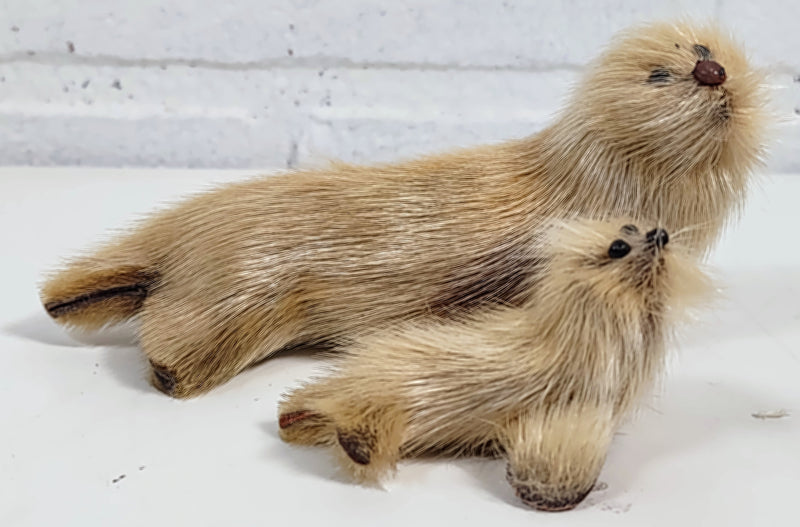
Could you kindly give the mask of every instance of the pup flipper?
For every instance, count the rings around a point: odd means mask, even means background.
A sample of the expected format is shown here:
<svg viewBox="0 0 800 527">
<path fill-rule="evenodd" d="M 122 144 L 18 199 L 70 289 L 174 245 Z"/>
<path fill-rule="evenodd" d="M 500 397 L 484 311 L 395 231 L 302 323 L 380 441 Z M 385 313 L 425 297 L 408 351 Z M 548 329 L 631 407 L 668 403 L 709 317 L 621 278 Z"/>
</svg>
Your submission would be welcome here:
<svg viewBox="0 0 800 527">
<path fill-rule="evenodd" d="M 513 420 L 505 426 L 501 438 L 508 457 L 507 477 L 519 498 L 527 505 L 539 510 L 552 512 L 570 510 L 579 504 L 591 491 L 603 465 L 615 426 L 611 407 L 607 408 L 586 405 L 552 409 L 539 415 L 525 414 Z"/>
<path fill-rule="evenodd" d="M 334 378 L 308 385 L 293 392 L 281 403 L 279 423 L 281 438 L 288 442 L 307 445 L 330 445 L 343 468 L 357 481 L 364 483 L 377 483 L 388 473 L 393 471 L 399 458 L 406 425 L 406 416 L 399 408 L 388 401 L 356 401 L 339 396 L 347 385 L 352 392 L 352 381 L 345 378 Z"/>
</svg>

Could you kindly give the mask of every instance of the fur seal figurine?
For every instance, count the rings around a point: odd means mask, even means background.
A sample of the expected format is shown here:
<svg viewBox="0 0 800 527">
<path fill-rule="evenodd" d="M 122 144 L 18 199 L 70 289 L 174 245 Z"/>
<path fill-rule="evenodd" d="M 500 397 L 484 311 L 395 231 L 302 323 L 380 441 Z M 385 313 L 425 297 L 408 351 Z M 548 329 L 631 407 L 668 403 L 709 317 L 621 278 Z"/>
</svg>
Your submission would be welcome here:
<svg viewBox="0 0 800 527">
<path fill-rule="evenodd" d="M 457 321 L 410 323 L 358 339 L 336 357 L 334 373 L 291 392 L 280 405 L 280 433 L 283 440 L 302 445 L 331 445 L 345 469 L 360 481 L 376 481 L 395 467 L 397 459 L 428 454 L 501 453 L 508 460 L 508 479 L 524 503 L 541 510 L 555 511 L 573 508 L 590 492 L 603 464 L 610 441 L 619 424 L 656 379 L 663 366 L 666 340 L 679 314 L 709 290 L 705 275 L 695 266 L 696 259 L 674 250 L 665 229 L 644 230 L 626 221 L 603 222 L 580 220 L 558 225 L 545 238 L 545 245 L 531 252 L 542 258 L 532 294 L 520 307 L 492 307 Z"/>
<path fill-rule="evenodd" d="M 666 229 L 688 229 L 688 244 L 700 254 L 709 248 L 732 213 L 742 204 L 749 176 L 761 155 L 762 117 L 759 77 L 733 42 L 715 29 L 686 25 L 654 24 L 622 34 L 589 69 L 560 118 L 542 132 L 525 139 L 394 164 L 367 167 L 335 164 L 323 169 L 294 172 L 237 183 L 198 196 L 150 218 L 128 234 L 73 262 L 47 280 L 40 292 L 45 309 L 59 323 L 90 330 L 139 315 L 141 347 L 152 365 L 151 381 L 159 389 L 175 397 L 194 396 L 228 380 L 243 369 L 285 348 L 343 339 L 396 321 L 428 316 L 441 317 L 488 303 L 519 305 L 536 266 L 520 261 L 522 250 L 547 218 L 620 215 L 654 218 Z"/>
</svg>

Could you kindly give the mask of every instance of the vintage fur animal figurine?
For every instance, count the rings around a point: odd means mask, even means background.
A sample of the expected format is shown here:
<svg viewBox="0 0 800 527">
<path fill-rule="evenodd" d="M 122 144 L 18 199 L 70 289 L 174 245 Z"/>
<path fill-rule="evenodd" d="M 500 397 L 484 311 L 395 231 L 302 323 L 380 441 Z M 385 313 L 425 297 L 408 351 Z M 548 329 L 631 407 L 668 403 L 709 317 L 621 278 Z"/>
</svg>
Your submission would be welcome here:
<svg viewBox="0 0 800 527">
<path fill-rule="evenodd" d="M 430 453 L 456 454 L 482 452 L 496 448 L 508 459 L 508 479 L 523 502 L 538 509 L 554 511 L 573 508 L 590 492 L 600 471 L 615 429 L 662 370 L 666 337 L 679 315 L 708 290 L 705 275 L 694 265 L 696 260 L 668 247 L 669 235 L 664 229 L 645 230 L 624 221 L 602 222 L 579 220 L 556 227 L 545 239 L 544 246 L 530 251 L 542 258 L 530 296 L 518 307 L 493 307 L 458 321 L 413 323 L 358 339 L 336 360 L 334 374 L 306 385 L 289 394 L 280 406 L 281 438 L 296 444 L 333 446 L 343 466 L 359 480 L 375 481 L 392 469 L 399 458 Z"/>
<path fill-rule="evenodd" d="M 343 164 L 241 182 L 204 194 L 155 215 L 128 234 L 69 264 L 45 283 L 40 294 L 47 312 L 59 323 L 90 330 L 139 315 L 141 345 L 152 366 L 152 383 L 175 398 L 195 395 L 226 381 L 244 368 L 288 347 L 340 339 L 400 320 L 429 316 L 438 317 L 491 302 L 520 305 L 532 267 L 520 253 L 547 217 L 625 215 L 656 218 L 666 229 L 692 228 L 687 234 L 690 246 L 702 253 L 713 243 L 726 221 L 743 201 L 749 175 L 761 156 L 762 111 L 759 79 L 734 43 L 715 29 L 685 25 L 655 24 L 624 33 L 591 67 L 556 123 L 529 138 L 395 164 L 364 167 Z"/>
</svg>

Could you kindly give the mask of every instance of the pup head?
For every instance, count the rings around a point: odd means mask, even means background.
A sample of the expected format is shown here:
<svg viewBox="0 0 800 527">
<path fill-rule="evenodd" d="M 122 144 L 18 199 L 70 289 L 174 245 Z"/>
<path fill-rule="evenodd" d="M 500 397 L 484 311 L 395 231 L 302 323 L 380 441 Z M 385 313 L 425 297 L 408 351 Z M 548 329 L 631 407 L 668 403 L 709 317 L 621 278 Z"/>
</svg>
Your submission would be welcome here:
<svg viewBox="0 0 800 527">
<path fill-rule="evenodd" d="M 542 299 L 544 305 L 558 306 L 565 311 L 561 315 L 568 323 L 579 327 L 584 324 L 601 326 L 605 323 L 618 324 L 620 320 L 638 324 L 644 318 L 655 316 L 659 319 L 670 313 L 680 314 L 706 297 L 710 290 L 708 278 L 699 268 L 695 259 L 680 246 L 681 232 L 673 240 L 665 229 L 628 219 L 616 219 L 609 221 L 585 220 L 581 219 L 554 224 L 548 231 L 545 250 L 548 255 L 548 279 L 543 282 L 545 289 Z"/>
</svg>

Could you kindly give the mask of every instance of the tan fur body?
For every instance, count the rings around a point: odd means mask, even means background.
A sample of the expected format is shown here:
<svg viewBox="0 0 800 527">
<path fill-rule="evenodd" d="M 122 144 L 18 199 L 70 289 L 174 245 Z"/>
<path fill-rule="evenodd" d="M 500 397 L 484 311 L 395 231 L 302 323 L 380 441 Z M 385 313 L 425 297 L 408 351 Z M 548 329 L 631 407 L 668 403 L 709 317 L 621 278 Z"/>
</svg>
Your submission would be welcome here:
<svg viewBox="0 0 800 527">
<path fill-rule="evenodd" d="M 197 394 L 224 382 L 249 365 L 287 347 L 351 337 L 398 321 L 424 317 L 440 318 L 487 303 L 521 305 L 536 279 L 535 255 L 520 255 L 546 220 L 553 217 L 625 215 L 653 218 L 670 230 L 689 228 L 689 245 L 698 252 L 706 251 L 745 196 L 747 179 L 760 154 L 761 117 L 756 75 L 733 44 L 715 30 L 658 24 L 624 35 L 593 65 L 560 118 L 543 132 L 525 139 L 392 165 L 361 167 L 338 164 L 324 169 L 279 175 L 236 184 L 197 197 L 151 218 L 128 236 L 83 259 L 75 260 L 42 287 L 42 299 L 51 316 L 66 324 L 90 329 L 140 315 L 142 348 L 154 366 L 154 385 L 177 398 Z M 698 43 L 706 46 L 729 74 L 722 86 L 701 86 L 692 77 Z M 669 83 L 647 81 L 658 68 L 670 69 Z"/>
<path fill-rule="evenodd" d="M 620 230 L 627 221 L 601 222 L 576 221 L 556 229 L 534 253 L 544 255 L 539 270 L 541 279 L 528 300 L 518 307 L 494 307 L 461 321 L 413 324 L 364 337 L 348 347 L 330 377 L 313 382 L 291 393 L 280 407 L 282 438 L 293 443 L 333 445 L 346 468 L 360 480 L 376 480 L 393 468 L 398 458 L 433 452 L 449 454 L 481 452 L 496 445 L 509 459 L 509 478 L 523 501 L 547 511 L 573 507 L 590 491 L 603 463 L 608 445 L 617 426 L 661 371 L 667 334 L 686 303 L 706 290 L 703 274 L 694 265 L 692 259 L 675 252 L 671 245 L 660 249 L 643 231 Z M 620 238 L 629 244 L 630 252 L 618 259 L 609 258 L 609 245 Z"/>
</svg>

